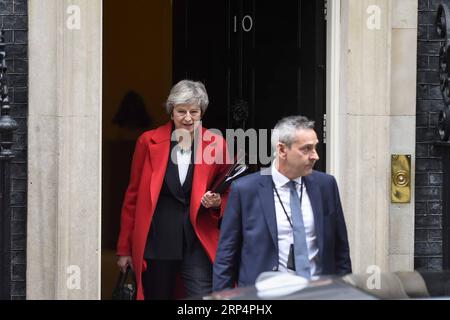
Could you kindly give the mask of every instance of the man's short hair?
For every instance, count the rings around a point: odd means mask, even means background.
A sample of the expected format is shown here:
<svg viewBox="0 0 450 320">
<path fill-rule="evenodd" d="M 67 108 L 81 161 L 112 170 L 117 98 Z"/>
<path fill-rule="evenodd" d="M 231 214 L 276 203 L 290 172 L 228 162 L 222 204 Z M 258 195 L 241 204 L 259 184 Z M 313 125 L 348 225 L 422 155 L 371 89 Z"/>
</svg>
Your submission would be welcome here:
<svg viewBox="0 0 450 320">
<path fill-rule="evenodd" d="M 282 119 L 276 124 L 272 133 L 271 142 L 273 150 L 277 151 L 277 144 L 282 143 L 290 148 L 294 142 L 296 138 L 296 134 L 298 130 L 303 129 L 315 129 L 314 121 L 310 120 L 306 117 L 302 116 L 289 116 Z"/>
</svg>

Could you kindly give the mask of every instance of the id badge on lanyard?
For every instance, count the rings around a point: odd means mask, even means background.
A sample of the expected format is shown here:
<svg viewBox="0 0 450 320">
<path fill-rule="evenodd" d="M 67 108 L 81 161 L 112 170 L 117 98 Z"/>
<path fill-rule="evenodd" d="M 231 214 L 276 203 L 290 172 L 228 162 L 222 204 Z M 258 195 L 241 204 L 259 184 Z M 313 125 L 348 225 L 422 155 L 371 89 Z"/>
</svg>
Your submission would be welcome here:
<svg viewBox="0 0 450 320">
<path fill-rule="evenodd" d="M 291 270 L 296 271 L 295 265 L 294 252 L 294 246 L 293 242 L 290 246 L 288 258 L 287 263 L 287 268 Z"/>
</svg>

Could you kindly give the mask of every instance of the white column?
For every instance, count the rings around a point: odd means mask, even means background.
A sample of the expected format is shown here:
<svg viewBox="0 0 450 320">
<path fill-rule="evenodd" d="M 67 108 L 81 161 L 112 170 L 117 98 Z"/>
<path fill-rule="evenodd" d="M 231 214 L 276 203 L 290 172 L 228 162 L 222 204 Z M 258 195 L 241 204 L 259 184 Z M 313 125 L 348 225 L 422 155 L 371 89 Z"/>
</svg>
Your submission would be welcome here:
<svg viewBox="0 0 450 320">
<path fill-rule="evenodd" d="M 408 271 L 414 269 L 414 226 L 415 212 L 414 197 L 415 183 L 414 179 L 415 165 L 416 131 L 416 88 L 417 66 L 417 26 L 418 4 L 417 0 L 393 0 L 392 5 L 392 26 L 391 75 L 391 111 L 390 134 L 390 153 L 395 154 L 410 154 L 412 175 L 411 188 L 412 193 L 411 202 L 407 204 L 390 204 L 389 255 L 389 270 L 394 271 Z"/>
<path fill-rule="evenodd" d="M 334 151 L 330 168 L 337 172 L 347 222 L 354 272 L 366 272 L 368 266 L 376 265 L 383 271 L 409 270 L 413 269 L 414 225 L 414 194 L 410 204 L 392 205 L 390 201 L 390 186 L 391 182 L 390 157 L 393 153 L 410 154 L 415 158 L 415 100 L 417 24 L 417 0 L 341 0 L 341 9 L 340 26 L 335 23 L 335 27 L 340 27 L 340 91 L 339 104 L 330 110 L 335 126 L 331 132 L 336 132 Z"/>
<path fill-rule="evenodd" d="M 327 157 L 326 162 L 326 171 L 335 176 L 338 181 L 340 181 L 340 155 L 339 144 L 340 138 L 339 133 L 341 113 L 340 111 L 341 99 L 340 85 L 341 53 L 341 0 L 334 0 L 327 3 L 327 53 L 326 102 L 327 126 L 326 130 L 327 134 L 326 153 Z"/>
<path fill-rule="evenodd" d="M 340 137 L 338 145 L 340 152 L 340 184 L 348 228 L 354 272 L 364 272 L 369 265 L 377 265 L 383 270 L 388 270 L 389 234 L 389 175 L 390 153 L 390 107 L 391 39 L 390 0 L 342 0 L 342 17 L 341 24 L 342 44 L 341 51 L 342 57 L 341 74 Z"/>
<path fill-rule="evenodd" d="M 101 105 L 102 13 L 101 0 L 29 0 L 29 69 L 28 174 L 29 179 L 28 192 L 27 273 L 27 299 L 96 299 L 100 298 L 101 162 Z"/>
</svg>

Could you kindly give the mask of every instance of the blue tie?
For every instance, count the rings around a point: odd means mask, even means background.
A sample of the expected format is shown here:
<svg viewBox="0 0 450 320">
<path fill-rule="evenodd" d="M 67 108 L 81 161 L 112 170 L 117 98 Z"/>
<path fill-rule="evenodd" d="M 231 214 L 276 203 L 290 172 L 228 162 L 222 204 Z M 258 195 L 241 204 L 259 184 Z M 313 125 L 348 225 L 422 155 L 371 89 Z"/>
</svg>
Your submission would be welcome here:
<svg viewBox="0 0 450 320">
<path fill-rule="evenodd" d="M 295 264 L 296 268 L 296 272 L 298 275 L 308 279 L 310 279 L 310 264 L 308 254 L 308 249 L 307 245 L 305 229 L 302 214 L 300 202 L 297 192 L 296 187 L 296 182 L 291 180 L 288 184 L 290 191 L 290 199 L 291 217 L 293 226 L 294 244 Z"/>
</svg>

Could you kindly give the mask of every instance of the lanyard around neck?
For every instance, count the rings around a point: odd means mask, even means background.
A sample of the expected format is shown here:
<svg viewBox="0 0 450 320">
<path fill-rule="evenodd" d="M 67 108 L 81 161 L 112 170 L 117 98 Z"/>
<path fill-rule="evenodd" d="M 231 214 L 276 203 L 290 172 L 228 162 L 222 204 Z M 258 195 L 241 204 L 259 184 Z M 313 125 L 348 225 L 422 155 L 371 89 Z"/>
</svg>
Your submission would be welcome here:
<svg viewBox="0 0 450 320">
<path fill-rule="evenodd" d="M 289 216 L 288 215 L 283 203 L 276 187 L 272 179 L 272 183 L 273 189 L 274 189 L 284 212 L 289 223 L 291 227 L 292 229 L 293 227 L 293 225 Z M 300 204 L 300 209 L 302 205 L 303 187 L 303 178 L 301 179 L 300 190 L 300 200 L 299 198 Z M 291 212 L 291 216 L 293 213 L 294 212 Z"/>
</svg>

